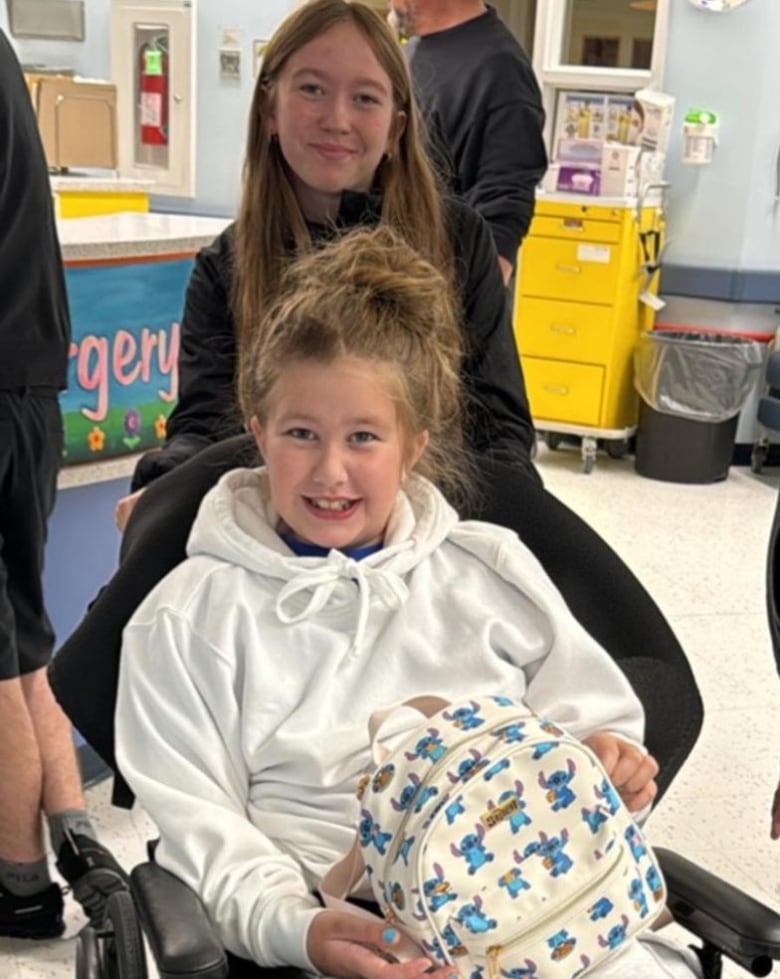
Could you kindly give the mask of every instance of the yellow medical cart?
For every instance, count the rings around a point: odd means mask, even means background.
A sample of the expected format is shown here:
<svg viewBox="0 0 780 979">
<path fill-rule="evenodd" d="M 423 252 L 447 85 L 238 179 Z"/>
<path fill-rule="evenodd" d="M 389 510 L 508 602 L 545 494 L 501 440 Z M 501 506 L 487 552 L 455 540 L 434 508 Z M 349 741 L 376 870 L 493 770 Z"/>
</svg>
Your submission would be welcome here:
<svg viewBox="0 0 780 979">
<path fill-rule="evenodd" d="M 514 328 L 533 420 L 549 446 L 555 448 L 564 434 L 581 435 L 584 472 L 592 471 L 599 439 L 605 440 L 605 448 L 612 457 L 623 456 L 637 425 L 638 403 L 633 384 L 633 351 L 640 332 L 652 328 L 663 230 L 662 207 L 634 201 L 547 195 L 538 197 L 533 221 L 520 253 L 514 312 Z"/>
</svg>

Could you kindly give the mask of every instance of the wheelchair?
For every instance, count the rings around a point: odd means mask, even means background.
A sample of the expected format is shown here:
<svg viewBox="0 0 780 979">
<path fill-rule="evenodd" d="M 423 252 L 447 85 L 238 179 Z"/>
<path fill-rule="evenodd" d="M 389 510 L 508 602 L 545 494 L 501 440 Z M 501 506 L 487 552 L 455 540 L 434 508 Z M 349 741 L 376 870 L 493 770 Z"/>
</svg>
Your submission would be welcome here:
<svg viewBox="0 0 780 979">
<path fill-rule="evenodd" d="M 759 425 L 759 436 L 751 449 L 751 471 L 759 475 L 762 471 L 770 452 L 769 432 L 780 432 L 780 349 L 778 349 L 778 339 L 776 335 L 771 345 L 772 349 L 768 356 L 764 372 L 766 387 L 765 393 L 760 397 L 757 410 L 757 418 Z"/>
<path fill-rule="evenodd" d="M 572 540 L 579 532 L 579 519 L 545 490 L 529 488 L 519 515 L 516 499 L 498 500 L 485 518 L 516 529 L 556 583 L 576 617 L 613 657 L 623 670 L 643 704 L 647 718 L 646 745 L 660 763 L 658 802 L 695 744 L 702 724 L 703 709 L 696 683 L 684 653 L 661 612 L 633 574 L 608 547 L 592 550 L 587 567 L 572 558 Z M 99 929 L 86 925 L 77 939 L 76 979 L 147 979 L 142 934 L 146 937 L 161 979 L 301 979 L 303 974 L 292 968 L 269 970 L 232 957 L 224 950 L 196 893 L 154 862 L 151 843 L 150 860 L 132 869 L 130 890 L 112 895 L 108 903 L 105 925 Z M 105 655 L 123 626 L 120 608 L 140 603 L 134 565 L 141 548 L 126 537 L 123 542 L 125 573 L 108 583 L 79 628 L 53 659 L 49 674 L 55 695 L 73 723 L 114 771 L 114 803 L 129 806 L 133 799 L 114 762 L 112 721 L 119 656 Z M 780 915 L 671 850 L 655 848 L 666 879 L 670 916 L 700 941 L 697 952 L 705 979 L 720 979 L 724 956 L 756 976 L 768 976 L 780 954 Z M 780 622 L 776 597 L 780 580 L 779 504 L 767 568 L 771 624 Z M 159 535 L 166 533 L 171 521 L 161 502 Z M 780 650 L 780 625 L 772 634 Z M 201 477 L 210 486 L 214 472 Z"/>
</svg>

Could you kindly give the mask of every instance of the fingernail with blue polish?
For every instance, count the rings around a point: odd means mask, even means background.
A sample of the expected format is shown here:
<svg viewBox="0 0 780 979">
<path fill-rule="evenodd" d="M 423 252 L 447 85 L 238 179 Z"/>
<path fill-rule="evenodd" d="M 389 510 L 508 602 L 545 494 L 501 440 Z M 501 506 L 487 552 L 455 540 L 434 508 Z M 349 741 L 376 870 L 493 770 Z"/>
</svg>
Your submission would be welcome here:
<svg viewBox="0 0 780 979">
<path fill-rule="evenodd" d="M 382 936 L 383 941 L 388 944 L 392 943 L 396 939 L 397 935 L 397 931 L 393 928 L 386 928 L 383 933 Z"/>
</svg>

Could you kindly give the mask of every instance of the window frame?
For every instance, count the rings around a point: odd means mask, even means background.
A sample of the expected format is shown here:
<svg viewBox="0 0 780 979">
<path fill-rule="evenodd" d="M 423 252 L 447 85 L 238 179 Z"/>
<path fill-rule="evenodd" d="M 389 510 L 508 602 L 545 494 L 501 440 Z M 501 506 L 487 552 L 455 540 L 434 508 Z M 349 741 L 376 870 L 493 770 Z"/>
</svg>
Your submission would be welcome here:
<svg viewBox="0 0 780 979">
<path fill-rule="evenodd" d="M 613 92 L 634 92 L 643 88 L 659 90 L 662 84 L 665 65 L 670 6 L 671 0 L 657 0 L 650 70 L 599 67 L 563 64 L 561 58 L 569 0 L 538 0 L 533 49 L 533 67 L 541 86 L 547 118 L 545 136 L 549 148 L 554 118 L 557 92 L 562 89 Z"/>
</svg>

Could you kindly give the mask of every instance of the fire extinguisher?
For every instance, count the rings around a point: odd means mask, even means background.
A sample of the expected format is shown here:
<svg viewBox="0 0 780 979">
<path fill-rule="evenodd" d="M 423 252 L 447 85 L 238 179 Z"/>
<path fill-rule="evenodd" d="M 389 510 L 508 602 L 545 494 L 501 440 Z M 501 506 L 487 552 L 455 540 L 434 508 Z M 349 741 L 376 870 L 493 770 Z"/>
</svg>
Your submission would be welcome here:
<svg viewBox="0 0 780 979">
<path fill-rule="evenodd" d="M 140 142 L 145 145 L 168 145 L 168 58 L 167 53 L 155 44 L 143 44 L 139 54 L 140 98 Z"/>
</svg>

